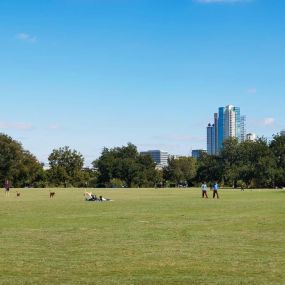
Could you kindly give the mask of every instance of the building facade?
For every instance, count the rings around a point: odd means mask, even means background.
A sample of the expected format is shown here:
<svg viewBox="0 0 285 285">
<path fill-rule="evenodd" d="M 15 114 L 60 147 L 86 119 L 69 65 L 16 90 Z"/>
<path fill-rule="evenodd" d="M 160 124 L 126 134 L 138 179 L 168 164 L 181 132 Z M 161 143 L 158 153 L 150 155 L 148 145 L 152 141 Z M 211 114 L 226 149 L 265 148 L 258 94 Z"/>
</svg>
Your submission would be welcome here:
<svg viewBox="0 0 285 285">
<path fill-rule="evenodd" d="M 207 127 L 207 153 L 211 155 L 218 155 L 223 146 L 223 143 L 226 139 L 231 138 L 237 138 L 239 142 L 245 141 L 246 137 L 246 117 L 241 115 L 240 108 L 232 105 L 227 105 L 229 106 L 219 108 L 217 113 L 214 114 L 214 124 L 209 123 Z"/>
<path fill-rule="evenodd" d="M 154 162 L 158 165 L 163 167 L 168 165 L 168 160 L 169 156 L 168 152 L 159 150 L 147 150 L 149 151 L 140 152 L 141 155 L 150 155 Z"/>
<path fill-rule="evenodd" d="M 209 123 L 207 127 L 207 153 L 210 155 L 214 155 L 216 150 L 216 144 L 215 146 L 216 137 L 215 131 L 215 127 L 214 123 L 213 125 Z"/>
<path fill-rule="evenodd" d="M 246 140 L 249 141 L 256 141 L 257 137 L 256 134 L 252 133 L 248 133 L 246 136 Z"/>
<path fill-rule="evenodd" d="M 246 139 L 246 116 L 241 116 L 241 142 L 244 142 Z"/>
<path fill-rule="evenodd" d="M 198 159 L 203 155 L 201 154 L 208 152 L 206 150 L 198 149 L 196 150 L 192 150 L 192 157 Z"/>
</svg>

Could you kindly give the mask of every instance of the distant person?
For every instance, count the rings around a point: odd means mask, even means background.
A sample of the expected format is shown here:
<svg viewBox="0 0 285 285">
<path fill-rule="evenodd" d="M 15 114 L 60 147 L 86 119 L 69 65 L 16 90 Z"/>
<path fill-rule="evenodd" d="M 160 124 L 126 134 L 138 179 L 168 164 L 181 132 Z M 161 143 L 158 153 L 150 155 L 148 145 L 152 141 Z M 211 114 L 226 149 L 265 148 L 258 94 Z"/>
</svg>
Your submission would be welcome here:
<svg viewBox="0 0 285 285">
<path fill-rule="evenodd" d="M 111 199 L 102 197 L 103 196 L 99 196 L 99 200 L 100 202 L 113 201 Z"/>
<path fill-rule="evenodd" d="M 91 192 L 87 192 L 87 190 L 84 194 L 86 201 L 97 201 L 98 199 L 96 195 Z"/>
<path fill-rule="evenodd" d="M 215 182 L 213 188 L 213 197 L 214 199 L 216 195 L 217 197 L 218 200 L 219 198 L 219 196 L 218 191 L 219 187 L 217 182 Z"/>
<path fill-rule="evenodd" d="M 207 186 L 206 182 L 203 182 L 202 186 L 201 184 L 202 194 L 202 198 L 204 198 L 204 197 L 208 198 L 207 191 Z"/>
<path fill-rule="evenodd" d="M 5 180 L 4 186 L 5 190 L 5 195 L 8 196 L 9 196 L 9 193 L 11 185 L 9 180 Z"/>
</svg>

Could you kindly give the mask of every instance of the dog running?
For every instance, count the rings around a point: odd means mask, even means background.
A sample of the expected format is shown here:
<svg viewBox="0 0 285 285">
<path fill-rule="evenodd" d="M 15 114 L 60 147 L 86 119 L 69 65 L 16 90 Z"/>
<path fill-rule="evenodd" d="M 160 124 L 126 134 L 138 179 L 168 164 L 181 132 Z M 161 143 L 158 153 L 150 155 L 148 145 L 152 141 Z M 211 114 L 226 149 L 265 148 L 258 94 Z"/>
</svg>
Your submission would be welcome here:
<svg viewBox="0 0 285 285">
<path fill-rule="evenodd" d="M 53 198 L 55 196 L 55 192 L 50 192 L 50 198 Z"/>
</svg>

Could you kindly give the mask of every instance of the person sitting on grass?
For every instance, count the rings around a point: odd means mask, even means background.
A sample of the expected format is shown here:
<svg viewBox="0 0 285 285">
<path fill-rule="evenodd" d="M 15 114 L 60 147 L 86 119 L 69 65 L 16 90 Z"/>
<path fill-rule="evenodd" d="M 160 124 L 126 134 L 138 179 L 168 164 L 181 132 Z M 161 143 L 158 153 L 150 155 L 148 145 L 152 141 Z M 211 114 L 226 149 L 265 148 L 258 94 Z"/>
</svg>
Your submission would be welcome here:
<svg viewBox="0 0 285 285">
<path fill-rule="evenodd" d="M 99 196 L 99 198 L 94 194 L 91 192 L 87 192 L 87 190 L 84 194 L 86 201 L 92 201 L 101 202 L 112 201 L 111 199 L 105 198 L 101 196 Z"/>
<path fill-rule="evenodd" d="M 86 201 L 97 201 L 98 199 L 96 195 L 91 192 L 87 192 L 87 190 L 84 194 Z"/>
<path fill-rule="evenodd" d="M 99 200 L 100 202 L 113 201 L 111 199 L 105 198 L 101 196 L 99 196 Z"/>
</svg>

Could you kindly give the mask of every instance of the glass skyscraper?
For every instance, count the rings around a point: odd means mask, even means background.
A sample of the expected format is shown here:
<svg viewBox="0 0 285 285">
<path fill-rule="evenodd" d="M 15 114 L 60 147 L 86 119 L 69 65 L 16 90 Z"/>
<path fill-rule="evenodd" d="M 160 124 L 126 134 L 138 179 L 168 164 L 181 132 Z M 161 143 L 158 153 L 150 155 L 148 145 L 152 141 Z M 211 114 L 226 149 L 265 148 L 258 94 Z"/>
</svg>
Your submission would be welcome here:
<svg viewBox="0 0 285 285">
<path fill-rule="evenodd" d="M 207 127 L 207 153 L 210 155 L 214 155 L 216 150 L 215 143 L 216 136 L 215 133 L 215 126 L 214 124 L 212 125 L 209 123 Z"/>
<path fill-rule="evenodd" d="M 227 139 L 231 137 L 237 138 L 239 142 L 245 141 L 245 123 L 246 117 L 241 115 L 240 108 L 230 105 L 218 108 L 218 113 L 214 113 L 214 123 L 213 125 L 209 123 L 207 127 L 207 153 L 213 155 L 219 153 L 223 146 L 223 142 Z"/>
<path fill-rule="evenodd" d="M 246 140 L 246 116 L 241 116 L 241 142 L 247 141 Z"/>
<path fill-rule="evenodd" d="M 224 140 L 224 115 L 225 109 L 224 107 L 220 107 L 218 113 L 218 141 L 217 154 L 221 148 Z"/>
<path fill-rule="evenodd" d="M 168 152 L 159 150 L 147 150 L 149 151 L 140 152 L 141 155 L 147 155 L 151 156 L 151 157 L 156 164 L 162 166 L 167 166 L 168 164 L 168 160 L 169 156 Z"/>
</svg>

